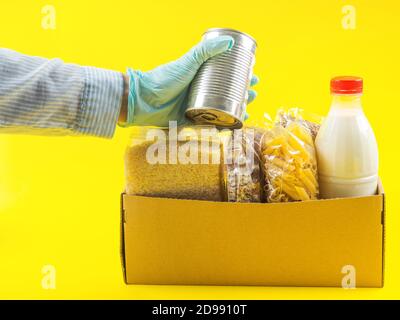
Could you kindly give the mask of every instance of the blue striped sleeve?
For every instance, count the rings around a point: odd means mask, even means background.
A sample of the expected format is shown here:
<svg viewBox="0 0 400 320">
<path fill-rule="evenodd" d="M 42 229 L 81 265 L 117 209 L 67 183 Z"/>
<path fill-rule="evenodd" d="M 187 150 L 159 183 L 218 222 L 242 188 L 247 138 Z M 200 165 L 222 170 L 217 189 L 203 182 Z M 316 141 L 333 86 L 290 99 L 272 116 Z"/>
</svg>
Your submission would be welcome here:
<svg viewBox="0 0 400 320">
<path fill-rule="evenodd" d="M 113 136 L 120 110 L 123 92 L 123 78 L 122 73 L 93 67 L 82 67 L 77 65 L 64 63 L 59 59 L 47 59 L 25 55 L 6 49 L 0 49 L 0 131 L 23 133 L 88 135 L 109 138 Z"/>
<path fill-rule="evenodd" d="M 99 68 L 89 67 L 83 67 L 84 75 L 84 87 L 79 108 L 76 132 L 83 134 L 92 135 L 102 137 L 112 137 L 114 133 L 118 119 L 122 101 L 123 89 L 123 78 L 121 73 Z"/>
</svg>

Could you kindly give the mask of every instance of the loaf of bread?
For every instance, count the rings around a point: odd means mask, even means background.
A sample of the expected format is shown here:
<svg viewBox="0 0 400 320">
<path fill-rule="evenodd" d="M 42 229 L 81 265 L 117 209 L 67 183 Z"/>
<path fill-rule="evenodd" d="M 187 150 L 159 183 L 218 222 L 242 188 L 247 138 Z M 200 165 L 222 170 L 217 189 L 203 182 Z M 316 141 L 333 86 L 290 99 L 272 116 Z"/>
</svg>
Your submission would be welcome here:
<svg viewBox="0 0 400 320">
<path fill-rule="evenodd" d="M 138 142 L 136 138 L 126 150 L 125 159 L 126 193 L 132 195 L 185 199 L 219 201 L 223 201 L 224 197 L 223 185 L 221 181 L 221 177 L 222 173 L 220 168 L 221 158 L 220 148 L 212 148 L 210 143 L 202 144 L 200 139 L 191 139 L 192 143 L 198 143 L 198 154 L 193 156 L 198 159 L 198 163 L 180 163 L 179 158 L 174 161 L 168 159 L 166 163 L 151 163 L 147 156 L 148 150 L 154 145 L 154 141 L 147 141 L 142 139 Z M 164 153 L 168 156 L 170 153 L 170 148 L 176 148 L 177 152 L 182 152 L 181 147 L 188 141 L 172 141 L 167 139 L 165 145 Z"/>
</svg>

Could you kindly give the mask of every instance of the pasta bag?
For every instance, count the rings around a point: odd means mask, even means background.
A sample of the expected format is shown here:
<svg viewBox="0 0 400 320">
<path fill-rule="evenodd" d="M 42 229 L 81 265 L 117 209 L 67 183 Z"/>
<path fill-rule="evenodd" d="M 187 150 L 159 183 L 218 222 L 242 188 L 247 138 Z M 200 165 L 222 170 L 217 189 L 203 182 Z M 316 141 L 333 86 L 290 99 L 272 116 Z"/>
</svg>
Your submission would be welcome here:
<svg viewBox="0 0 400 320">
<path fill-rule="evenodd" d="M 261 137 L 259 128 L 246 128 L 238 130 L 234 130 L 230 136 L 228 142 L 224 144 L 224 176 L 227 202 L 261 202 L 263 197 L 262 194 L 263 189 L 262 187 L 263 183 L 262 172 L 260 168 L 259 146 Z"/>
<path fill-rule="evenodd" d="M 318 198 L 319 190 L 317 177 L 317 166 L 313 135 L 310 129 L 300 121 L 290 121 L 283 125 L 278 123 L 265 133 L 262 139 L 261 145 L 264 175 L 265 175 L 265 193 L 267 198 L 267 202 L 284 202 L 314 200 Z"/>
<path fill-rule="evenodd" d="M 297 108 L 290 108 L 286 110 L 282 108 L 278 110 L 275 122 L 275 124 L 279 124 L 285 128 L 289 125 L 294 122 L 299 123 L 300 127 L 307 128 L 311 134 L 313 141 L 315 139 L 320 127 L 320 123 L 322 122 L 322 117 L 315 114 L 306 113 L 303 109 Z"/>
</svg>

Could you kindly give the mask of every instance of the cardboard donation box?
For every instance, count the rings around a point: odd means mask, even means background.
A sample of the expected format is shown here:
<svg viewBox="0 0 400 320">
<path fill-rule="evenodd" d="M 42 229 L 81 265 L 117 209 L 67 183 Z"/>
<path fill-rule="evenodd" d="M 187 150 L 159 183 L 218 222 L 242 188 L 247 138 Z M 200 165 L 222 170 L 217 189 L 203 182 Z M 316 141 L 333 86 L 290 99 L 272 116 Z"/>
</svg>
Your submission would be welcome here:
<svg viewBox="0 0 400 320">
<path fill-rule="evenodd" d="M 377 195 L 366 197 L 282 203 L 240 203 L 182 200 L 122 195 L 121 244 L 123 270 L 126 284 L 222 285 L 305 286 L 324 286 L 341 287 L 350 276 L 355 287 L 382 287 L 384 268 L 384 195 L 381 186 Z"/>
</svg>

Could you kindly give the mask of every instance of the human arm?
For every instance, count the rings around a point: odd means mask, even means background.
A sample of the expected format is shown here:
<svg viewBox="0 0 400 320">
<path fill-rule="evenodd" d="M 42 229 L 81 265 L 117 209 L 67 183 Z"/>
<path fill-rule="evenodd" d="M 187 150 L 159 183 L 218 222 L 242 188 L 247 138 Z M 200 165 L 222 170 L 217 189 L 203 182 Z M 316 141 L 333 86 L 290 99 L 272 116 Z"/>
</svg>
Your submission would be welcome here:
<svg viewBox="0 0 400 320">
<path fill-rule="evenodd" d="M 93 67 L 83 67 L 73 64 L 67 64 L 59 59 L 49 59 L 28 56 L 6 49 L 0 49 L 0 131 L 25 133 L 88 135 L 109 138 L 113 136 L 117 122 L 124 127 L 135 125 L 167 126 L 169 120 L 174 120 L 181 124 L 187 123 L 185 116 L 185 100 L 190 84 L 201 65 L 209 58 L 230 49 L 233 45 L 233 38 L 226 36 L 202 41 L 181 58 L 147 72 L 129 69 L 127 74 Z M 255 90 L 249 89 L 249 102 L 256 97 Z M 252 85 L 257 84 L 257 78 L 253 76 Z"/>
<path fill-rule="evenodd" d="M 85 67 L 65 63 L 59 59 L 49 59 L 24 55 L 8 49 L 0 49 L 0 132 L 10 132 L 23 133 L 88 135 L 109 138 L 113 136 L 120 111 L 123 97 L 124 87 L 123 73 L 92 67 Z"/>
</svg>

